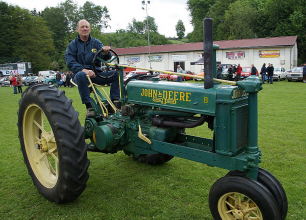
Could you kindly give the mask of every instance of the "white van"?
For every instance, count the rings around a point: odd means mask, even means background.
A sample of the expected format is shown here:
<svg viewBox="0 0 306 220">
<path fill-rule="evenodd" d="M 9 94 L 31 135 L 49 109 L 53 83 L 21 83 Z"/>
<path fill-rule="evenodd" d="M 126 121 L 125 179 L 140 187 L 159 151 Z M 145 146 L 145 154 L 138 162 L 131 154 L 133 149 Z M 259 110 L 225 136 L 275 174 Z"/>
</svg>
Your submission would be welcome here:
<svg viewBox="0 0 306 220">
<path fill-rule="evenodd" d="M 38 73 L 39 77 L 40 75 L 44 77 L 56 75 L 56 72 L 51 70 L 46 70 L 44 71 L 39 71 Z"/>
</svg>

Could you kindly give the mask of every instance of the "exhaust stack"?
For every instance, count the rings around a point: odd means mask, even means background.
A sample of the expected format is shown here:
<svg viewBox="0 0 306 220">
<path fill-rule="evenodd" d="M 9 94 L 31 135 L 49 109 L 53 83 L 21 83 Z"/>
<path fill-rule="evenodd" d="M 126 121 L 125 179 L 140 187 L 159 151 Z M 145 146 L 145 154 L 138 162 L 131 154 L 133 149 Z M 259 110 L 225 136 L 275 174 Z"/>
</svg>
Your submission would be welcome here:
<svg viewBox="0 0 306 220">
<path fill-rule="evenodd" d="M 204 21 L 204 74 L 204 88 L 207 89 L 212 88 L 213 86 L 213 75 L 212 77 L 213 67 L 212 65 L 213 61 L 213 48 L 212 29 L 212 18 L 205 18 Z"/>
</svg>

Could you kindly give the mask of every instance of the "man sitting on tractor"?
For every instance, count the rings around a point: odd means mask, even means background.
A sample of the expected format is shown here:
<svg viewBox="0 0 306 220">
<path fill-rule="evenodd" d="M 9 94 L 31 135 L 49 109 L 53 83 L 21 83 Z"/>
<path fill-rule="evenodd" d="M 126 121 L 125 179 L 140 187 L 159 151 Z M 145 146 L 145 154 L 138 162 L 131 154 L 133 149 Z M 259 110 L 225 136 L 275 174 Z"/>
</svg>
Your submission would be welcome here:
<svg viewBox="0 0 306 220">
<path fill-rule="evenodd" d="M 105 46 L 97 39 L 90 36 L 91 29 L 90 25 L 88 21 L 83 19 L 77 23 L 77 30 L 78 34 L 77 38 L 71 41 L 68 46 L 65 53 L 65 59 L 69 69 L 73 72 L 73 80 L 78 86 L 79 93 L 82 100 L 82 103 L 86 105 L 87 111 L 87 117 L 95 117 L 95 112 L 91 104 L 90 94 L 90 90 L 88 87 L 88 82 L 87 75 L 91 78 L 92 82 L 101 85 L 107 84 L 111 84 L 110 91 L 110 98 L 118 108 L 118 104 L 119 106 L 120 93 L 118 77 L 118 72 L 114 70 L 110 71 L 105 71 L 101 73 L 106 78 L 97 77 L 95 72 L 93 71 L 94 67 L 92 62 L 96 52 L 103 48 L 103 53 L 102 59 L 107 60 L 111 57 L 109 50 L 112 49 L 108 46 Z"/>
</svg>

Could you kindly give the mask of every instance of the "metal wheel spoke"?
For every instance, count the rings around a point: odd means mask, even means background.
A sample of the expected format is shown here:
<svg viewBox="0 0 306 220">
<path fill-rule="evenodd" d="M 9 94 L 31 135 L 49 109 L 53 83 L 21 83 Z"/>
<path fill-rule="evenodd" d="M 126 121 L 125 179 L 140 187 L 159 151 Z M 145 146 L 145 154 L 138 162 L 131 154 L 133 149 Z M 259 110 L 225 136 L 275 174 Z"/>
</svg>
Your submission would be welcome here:
<svg viewBox="0 0 306 220">
<path fill-rule="evenodd" d="M 255 211 L 259 208 L 255 207 L 251 207 L 253 208 L 249 208 L 244 211 L 247 212 L 252 212 L 252 214 L 254 210 Z"/>
<path fill-rule="evenodd" d="M 56 175 L 57 172 L 50 163 L 49 159 L 47 163 L 50 170 L 52 174 Z"/>
<path fill-rule="evenodd" d="M 254 215 L 254 217 L 258 218 L 258 213 L 255 213 L 254 211 L 250 212 Z"/>
<path fill-rule="evenodd" d="M 227 201 L 224 202 L 233 209 L 235 209 L 235 206 L 234 206 L 230 203 Z"/>
<path fill-rule="evenodd" d="M 50 148 L 49 148 L 48 152 L 49 154 L 53 154 L 57 153 L 57 148 L 58 147 L 54 146 Z"/>
<path fill-rule="evenodd" d="M 40 163 L 42 159 L 44 159 L 47 155 L 48 154 L 44 152 L 42 153 L 41 154 L 38 158 L 36 162 L 36 163 Z"/>
<path fill-rule="evenodd" d="M 230 213 L 234 211 L 233 209 L 230 210 L 225 212 L 226 214 Z"/>
<path fill-rule="evenodd" d="M 41 125 L 43 130 L 41 131 L 45 131 L 44 128 L 44 121 L 43 123 L 44 114 L 42 110 L 41 112 Z"/>
<path fill-rule="evenodd" d="M 55 162 L 55 171 L 53 167 L 52 166 L 52 170 L 55 172 L 53 172 L 57 177 L 58 175 L 59 170 L 58 167 L 58 162 L 59 164 L 58 157 L 53 153 L 49 154 L 51 155 Z"/>
<path fill-rule="evenodd" d="M 56 162 L 57 164 L 58 162 L 58 158 L 54 153 L 50 153 L 50 154 L 52 157 Z"/>
<path fill-rule="evenodd" d="M 43 133 L 47 133 L 46 132 L 43 127 L 43 122 L 41 126 L 37 121 L 33 120 L 33 122 Z"/>
</svg>

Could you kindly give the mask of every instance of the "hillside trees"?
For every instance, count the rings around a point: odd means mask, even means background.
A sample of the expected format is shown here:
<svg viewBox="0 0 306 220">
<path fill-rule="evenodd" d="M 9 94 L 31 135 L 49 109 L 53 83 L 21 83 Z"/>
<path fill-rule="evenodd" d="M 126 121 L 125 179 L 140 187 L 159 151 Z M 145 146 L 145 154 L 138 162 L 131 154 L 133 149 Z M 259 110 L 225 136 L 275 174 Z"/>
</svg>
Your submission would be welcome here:
<svg viewBox="0 0 306 220">
<path fill-rule="evenodd" d="M 48 68 L 52 60 L 51 58 L 55 50 L 52 37 L 52 34 L 48 28 L 45 21 L 41 18 L 33 15 L 28 11 L 15 6 L 11 6 L 4 2 L 0 2 L 0 26 L 1 30 L 4 30 L 0 36 L 0 62 L 32 62 L 34 73 L 39 70 Z"/>
</svg>

